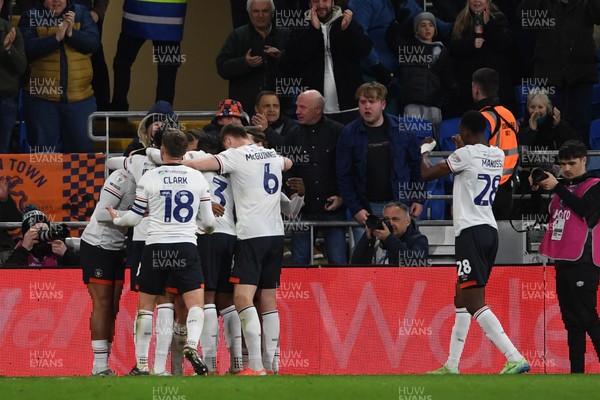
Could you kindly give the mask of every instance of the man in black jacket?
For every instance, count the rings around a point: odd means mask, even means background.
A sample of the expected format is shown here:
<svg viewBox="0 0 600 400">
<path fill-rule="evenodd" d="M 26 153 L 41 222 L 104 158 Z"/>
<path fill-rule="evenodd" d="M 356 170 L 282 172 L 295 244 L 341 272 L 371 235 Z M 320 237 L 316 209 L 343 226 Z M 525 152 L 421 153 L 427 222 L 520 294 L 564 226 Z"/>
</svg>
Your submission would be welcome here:
<svg viewBox="0 0 600 400">
<path fill-rule="evenodd" d="M 272 0 L 250 0 L 248 4 L 248 13 L 250 17 L 250 23 L 234 30 L 227 38 L 216 59 L 217 72 L 224 79 L 229 80 L 229 98 L 238 100 L 249 110 L 253 110 L 257 94 L 263 90 L 275 91 L 276 80 L 282 76 L 279 67 L 279 63 L 285 51 L 289 31 L 284 28 L 279 28 L 271 23 L 276 9 Z"/>
<path fill-rule="evenodd" d="M 289 50 L 284 56 L 282 63 L 289 72 L 294 73 L 301 79 L 301 86 L 319 91 L 325 97 L 325 106 L 324 113 L 342 123 L 347 123 L 359 116 L 356 108 L 355 91 L 363 83 L 360 63 L 362 59 L 368 56 L 372 47 L 372 41 L 364 32 L 360 24 L 352 19 L 353 14 L 351 10 L 342 11 L 340 7 L 333 5 L 333 0 L 310 0 L 311 9 L 305 13 L 305 18 L 310 21 L 309 25 L 294 29 L 290 37 Z"/>
<path fill-rule="evenodd" d="M 5 222 L 20 222 L 23 217 L 10 193 L 10 178 L 6 176 L 0 176 L 0 221 Z M 0 229 L 0 264 L 4 262 L 5 260 L 14 249 L 16 243 L 5 229 Z"/>
<path fill-rule="evenodd" d="M 393 202 L 386 205 L 383 212 L 383 222 L 370 227 L 367 220 L 367 228 L 357 245 L 352 256 L 351 265 L 371 265 L 384 264 L 404 266 L 428 266 L 428 238 L 422 234 L 410 216 L 408 207 L 404 203 Z"/>
</svg>

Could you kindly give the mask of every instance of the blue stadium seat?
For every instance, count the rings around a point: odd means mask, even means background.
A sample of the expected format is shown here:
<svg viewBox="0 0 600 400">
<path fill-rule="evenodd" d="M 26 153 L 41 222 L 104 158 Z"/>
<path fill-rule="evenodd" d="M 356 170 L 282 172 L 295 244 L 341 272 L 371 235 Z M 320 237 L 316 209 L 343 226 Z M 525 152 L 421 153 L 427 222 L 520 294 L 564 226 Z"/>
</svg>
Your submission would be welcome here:
<svg viewBox="0 0 600 400">
<path fill-rule="evenodd" d="M 421 220 L 441 220 L 445 219 L 445 200 L 426 200 L 424 206 L 423 211 L 419 218 Z M 427 184 L 427 192 L 433 195 L 444 195 L 444 179 L 435 179 Z"/>
<path fill-rule="evenodd" d="M 600 150 L 600 119 L 595 119 L 591 122 L 590 127 L 590 143 L 591 149 L 596 150 Z"/>
<path fill-rule="evenodd" d="M 600 84 L 594 84 L 593 87 L 592 97 L 591 114 L 591 118 L 594 120 L 600 118 Z"/>
<path fill-rule="evenodd" d="M 407 130 L 415 133 L 417 139 L 417 143 L 420 145 L 425 137 L 433 137 L 433 131 L 431 122 L 427 120 L 418 118 L 408 117 L 399 117 L 400 130 Z"/>
<path fill-rule="evenodd" d="M 454 151 L 456 148 L 452 140 L 452 136 L 459 133 L 460 118 L 451 118 L 453 119 L 443 120 L 440 124 L 440 141 L 439 146 L 442 151 Z"/>
</svg>

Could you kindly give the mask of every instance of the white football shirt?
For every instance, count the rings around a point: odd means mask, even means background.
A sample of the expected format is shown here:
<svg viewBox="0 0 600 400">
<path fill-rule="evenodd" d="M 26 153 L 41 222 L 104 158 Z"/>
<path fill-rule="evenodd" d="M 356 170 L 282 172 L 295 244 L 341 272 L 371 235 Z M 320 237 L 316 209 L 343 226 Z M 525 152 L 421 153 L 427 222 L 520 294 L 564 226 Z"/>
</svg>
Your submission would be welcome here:
<svg viewBox="0 0 600 400">
<path fill-rule="evenodd" d="M 455 236 L 459 236 L 461 231 L 466 228 L 479 225 L 489 225 L 497 229 L 497 224 L 492 211 L 492 204 L 501 179 L 504 162 L 504 152 L 497 147 L 480 144 L 467 145 L 453 152 L 446 161 L 449 167 L 454 174 L 453 199 L 453 215 Z"/>
<path fill-rule="evenodd" d="M 281 217 L 280 196 L 282 184 L 282 172 L 285 167 L 284 158 L 273 150 L 251 144 L 229 149 L 215 156 L 219 163 L 221 176 L 228 173 L 232 188 L 237 219 L 236 230 L 238 238 L 242 240 L 259 237 L 274 236 L 284 236 L 283 222 Z"/>
<path fill-rule="evenodd" d="M 156 164 L 151 161 L 147 156 L 139 154 L 127 157 L 124 161 L 124 168 L 133 175 L 135 182 L 139 182 L 145 173 L 156 168 Z M 149 221 L 145 217 L 139 224 L 134 227 L 133 232 L 133 241 L 146 241 L 148 226 Z"/>
<path fill-rule="evenodd" d="M 82 234 L 81 239 L 93 246 L 98 246 L 106 250 L 122 250 L 125 246 L 125 233 L 123 229 L 115 226 L 106 208 L 111 207 L 118 211 L 127 211 L 134 202 L 136 185 L 132 175 L 123 169 L 119 169 L 112 173 L 106 180 L 101 191 L 99 200 L 87 226 Z"/>
<path fill-rule="evenodd" d="M 148 229 L 146 244 L 163 243 L 191 243 L 196 244 L 197 219 L 201 217 L 205 226 L 214 226 L 215 222 L 211 207 L 209 187 L 201 172 L 182 165 L 163 165 L 146 173 L 137 184 L 136 199 L 129 213 L 121 218 L 114 219 L 116 225 L 128 225 L 139 221 L 148 209 Z"/>
<path fill-rule="evenodd" d="M 234 213 L 234 200 L 230 182 L 228 176 L 220 175 L 212 171 L 205 171 L 203 174 L 210 188 L 212 202 L 218 203 L 225 208 L 223 215 L 215 218 L 215 228 L 214 233 L 223 233 L 235 236 L 236 232 Z M 198 159 L 208 155 L 203 151 L 190 151 L 185 154 L 184 159 Z"/>
</svg>

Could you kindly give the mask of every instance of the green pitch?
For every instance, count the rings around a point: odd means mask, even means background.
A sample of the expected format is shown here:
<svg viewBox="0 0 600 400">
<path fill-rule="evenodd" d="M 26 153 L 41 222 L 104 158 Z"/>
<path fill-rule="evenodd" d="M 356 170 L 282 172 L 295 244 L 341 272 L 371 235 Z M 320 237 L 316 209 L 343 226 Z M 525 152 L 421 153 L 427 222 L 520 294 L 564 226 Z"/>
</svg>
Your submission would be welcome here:
<svg viewBox="0 0 600 400">
<path fill-rule="evenodd" d="M 247 400 L 326 399 L 338 400 L 357 399 L 421 400 L 474 399 L 482 400 L 493 399 L 509 400 L 532 399 L 556 400 L 582 399 L 597 399 L 600 392 L 600 375 L 530 375 L 508 376 L 481 375 L 441 376 L 409 375 L 389 375 L 385 376 L 280 376 L 254 377 L 217 376 L 205 377 L 105 377 L 33 378 L 0 378 L 0 398 L 4 400 L 32 399 L 37 400 L 67 399 L 88 400 L 136 400 L 185 400 L 208 399 L 222 400 L 231 399 Z"/>
</svg>

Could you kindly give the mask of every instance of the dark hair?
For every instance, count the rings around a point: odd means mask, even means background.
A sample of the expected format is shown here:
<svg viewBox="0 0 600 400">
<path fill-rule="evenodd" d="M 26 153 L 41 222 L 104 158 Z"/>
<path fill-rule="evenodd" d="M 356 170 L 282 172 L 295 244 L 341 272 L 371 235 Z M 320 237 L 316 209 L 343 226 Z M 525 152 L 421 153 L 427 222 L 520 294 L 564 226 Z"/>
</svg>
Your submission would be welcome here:
<svg viewBox="0 0 600 400">
<path fill-rule="evenodd" d="M 245 127 L 246 133 L 251 136 L 253 142 L 257 144 L 261 142 L 264 147 L 267 147 L 267 141 L 265 133 L 262 131 L 260 127 L 256 126 L 248 126 L 250 127 Z"/>
<path fill-rule="evenodd" d="M 496 70 L 489 68 L 480 68 L 473 73 L 472 80 L 479 86 L 482 93 L 487 97 L 496 96 L 498 91 L 499 85 L 499 76 Z"/>
<path fill-rule="evenodd" d="M 463 114 L 460 121 L 460 125 L 461 125 L 468 129 L 469 133 L 475 135 L 483 135 L 484 132 L 487 126 L 487 121 L 485 117 L 479 112 L 474 110 L 469 110 Z"/>
<path fill-rule="evenodd" d="M 171 128 L 167 128 L 164 133 L 162 137 L 162 145 L 169 156 L 176 158 L 183 157 L 187 150 L 188 142 L 187 136 L 181 131 L 177 129 Z"/>
<path fill-rule="evenodd" d="M 187 132 L 192 133 L 198 138 L 198 149 L 210 154 L 218 154 L 222 149 L 222 145 L 219 141 L 219 137 L 215 134 L 207 133 L 201 129 L 197 128 Z"/>
<path fill-rule="evenodd" d="M 585 157 L 587 156 L 587 148 L 584 143 L 578 140 L 568 140 L 559 148 L 558 153 L 558 160 L 568 160 Z"/>
<path fill-rule="evenodd" d="M 258 106 L 262 97 L 267 96 L 276 96 L 279 102 L 279 97 L 275 92 L 266 90 L 264 91 L 259 92 L 256 98 L 255 104 Z"/>
<path fill-rule="evenodd" d="M 223 141 L 226 136 L 230 136 L 236 138 L 247 139 L 248 137 L 244 126 L 236 123 L 229 123 L 224 125 L 221 131 L 221 141 Z"/>
</svg>

